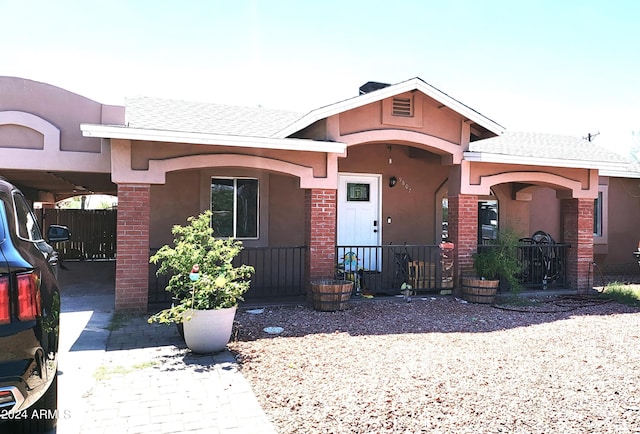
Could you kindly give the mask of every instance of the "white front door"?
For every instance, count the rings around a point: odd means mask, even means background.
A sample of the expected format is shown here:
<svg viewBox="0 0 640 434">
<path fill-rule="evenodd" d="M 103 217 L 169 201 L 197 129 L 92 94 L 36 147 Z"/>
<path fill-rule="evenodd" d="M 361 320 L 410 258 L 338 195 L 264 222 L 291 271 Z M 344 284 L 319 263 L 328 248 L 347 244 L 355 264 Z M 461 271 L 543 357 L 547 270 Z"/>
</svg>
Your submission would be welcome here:
<svg viewBox="0 0 640 434">
<path fill-rule="evenodd" d="M 381 177 L 377 175 L 339 174 L 337 217 L 337 245 L 351 247 L 362 246 L 379 246 L 381 241 L 380 202 L 380 183 Z M 368 270 L 379 270 L 382 258 L 378 249 L 350 249 L 356 251 L 361 266 Z M 338 251 L 340 261 L 346 252 Z"/>
</svg>

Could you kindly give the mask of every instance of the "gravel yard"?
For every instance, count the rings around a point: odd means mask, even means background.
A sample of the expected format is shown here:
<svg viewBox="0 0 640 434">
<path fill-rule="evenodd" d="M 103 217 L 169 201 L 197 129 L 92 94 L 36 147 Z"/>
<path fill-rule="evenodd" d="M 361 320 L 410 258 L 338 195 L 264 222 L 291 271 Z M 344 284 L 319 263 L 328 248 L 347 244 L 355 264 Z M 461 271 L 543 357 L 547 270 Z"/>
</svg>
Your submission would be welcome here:
<svg viewBox="0 0 640 434">
<path fill-rule="evenodd" d="M 415 297 L 410 304 L 399 298 L 352 301 L 349 310 L 338 312 L 318 312 L 307 306 L 269 307 L 259 314 L 240 309 L 236 317 L 236 339 L 229 347 L 235 353 L 263 408 L 280 433 L 595 433 L 640 432 L 640 309 L 588 298 L 547 298 L 532 306 L 507 306 L 503 308 L 462 303 L 451 297 Z M 267 334 L 264 327 L 283 327 L 281 334 Z"/>
</svg>

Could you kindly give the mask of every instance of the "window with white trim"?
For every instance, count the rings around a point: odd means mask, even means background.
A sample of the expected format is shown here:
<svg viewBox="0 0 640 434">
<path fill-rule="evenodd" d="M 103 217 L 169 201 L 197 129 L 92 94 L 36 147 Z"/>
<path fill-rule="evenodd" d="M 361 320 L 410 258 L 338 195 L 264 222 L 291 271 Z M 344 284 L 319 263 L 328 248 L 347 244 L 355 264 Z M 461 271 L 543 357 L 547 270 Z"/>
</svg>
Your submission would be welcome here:
<svg viewBox="0 0 640 434">
<path fill-rule="evenodd" d="M 258 222 L 259 208 L 258 204 L 259 186 L 258 179 L 252 178 L 230 178 L 214 177 L 211 181 L 211 199 L 212 225 L 215 237 L 229 237 L 249 239 L 258 239 Z"/>
<path fill-rule="evenodd" d="M 607 244 L 608 240 L 608 215 L 607 217 L 608 209 L 608 183 L 598 185 L 598 194 L 596 199 L 594 199 L 593 226 L 593 230 L 594 244 Z"/>
<path fill-rule="evenodd" d="M 594 201 L 593 225 L 594 223 L 593 232 L 594 237 L 601 237 L 603 233 L 603 192 L 599 190 L 597 198 Z"/>
</svg>

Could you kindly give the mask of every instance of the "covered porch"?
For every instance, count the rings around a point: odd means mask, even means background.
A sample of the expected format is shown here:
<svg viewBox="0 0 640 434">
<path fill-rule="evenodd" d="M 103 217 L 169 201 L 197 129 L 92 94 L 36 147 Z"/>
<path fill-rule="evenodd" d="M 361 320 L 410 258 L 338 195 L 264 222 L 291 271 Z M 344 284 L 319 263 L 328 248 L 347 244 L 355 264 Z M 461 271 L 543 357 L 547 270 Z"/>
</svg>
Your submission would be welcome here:
<svg viewBox="0 0 640 434">
<path fill-rule="evenodd" d="M 415 294 L 451 294 L 454 287 L 454 246 L 448 242 L 437 245 L 336 246 L 335 275 L 330 277 L 354 281 L 353 295 L 398 295 L 402 293 L 402 284 L 407 283 Z M 246 248 L 237 259 L 238 264 L 250 264 L 256 269 L 250 288 L 244 298 L 249 302 L 276 300 L 291 298 L 305 298 L 307 289 L 307 279 L 304 266 L 307 247 L 303 246 Z M 566 289 L 568 284 L 566 262 L 570 246 L 562 243 L 532 242 L 524 239 L 518 247 L 518 256 L 521 267 L 520 282 L 526 290 L 551 290 Z M 149 270 L 149 303 L 153 305 L 169 305 L 172 296 L 164 290 L 168 276 L 156 276 L 156 268 L 152 265 Z M 356 261 L 355 267 L 345 266 L 345 256 L 354 257 Z M 368 263 L 377 265 L 375 269 L 363 267 L 365 257 Z M 506 292 L 510 289 L 503 284 L 499 291 Z"/>
</svg>

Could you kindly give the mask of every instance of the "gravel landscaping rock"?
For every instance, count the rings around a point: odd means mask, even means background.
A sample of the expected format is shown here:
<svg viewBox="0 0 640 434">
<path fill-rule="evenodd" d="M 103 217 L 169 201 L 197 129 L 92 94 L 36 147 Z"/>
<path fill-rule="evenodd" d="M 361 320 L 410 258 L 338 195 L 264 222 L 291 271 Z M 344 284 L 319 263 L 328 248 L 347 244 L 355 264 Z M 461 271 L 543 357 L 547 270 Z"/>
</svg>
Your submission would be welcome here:
<svg viewBox="0 0 640 434">
<path fill-rule="evenodd" d="M 399 298 L 353 301 L 348 311 L 318 312 L 307 306 L 270 307 L 251 313 L 240 310 L 236 317 L 235 340 L 229 346 L 236 355 L 263 408 L 280 433 L 586 433 L 640 432 L 640 309 L 588 297 L 550 297 L 519 305 L 506 302 L 496 307 L 465 303 L 450 297 L 414 297 L 410 304 Z M 282 331 L 276 334 L 263 331 L 268 327 L 281 327 Z"/>
</svg>

